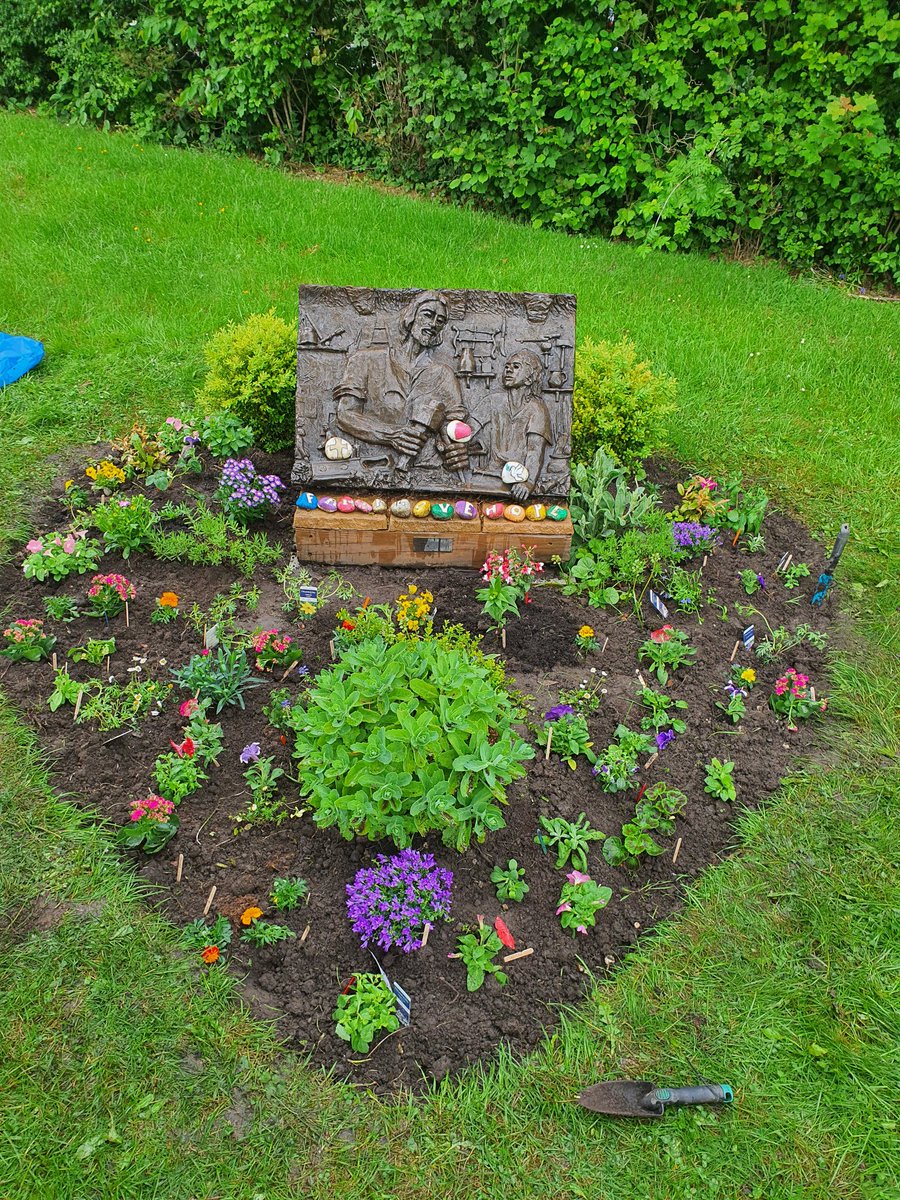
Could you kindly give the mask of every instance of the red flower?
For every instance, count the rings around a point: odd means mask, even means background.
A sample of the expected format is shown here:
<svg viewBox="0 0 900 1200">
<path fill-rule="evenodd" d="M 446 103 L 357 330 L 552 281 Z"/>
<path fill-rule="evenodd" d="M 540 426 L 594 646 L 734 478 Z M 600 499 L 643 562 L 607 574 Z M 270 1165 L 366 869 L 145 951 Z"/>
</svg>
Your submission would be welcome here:
<svg viewBox="0 0 900 1200">
<path fill-rule="evenodd" d="M 191 738 L 186 737 L 180 745 L 175 743 L 170 738 L 170 744 L 175 752 L 180 757 L 184 757 L 193 758 L 195 751 L 195 746 Z"/>
<path fill-rule="evenodd" d="M 664 643 L 671 640 L 671 632 L 673 628 L 669 623 L 657 630 L 650 633 L 650 641 L 657 643 Z"/>
<path fill-rule="evenodd" d="M 495 920 L 494 925 L 495 930 L 502 944 L 508 948 L 514 950 L 515 948 L 515 941 L 504 921 L 499 915 Z"/>
<path fill-rule="evenodd" d="M 201 956 L 204 962 L 208 964 L 212 964 L 219 960 L 220 954 L 219 948 L 213 944 L 204 948 L 201 953 Z"/>
<path fill-rule="evenodd" d="M 345 619 L 341 624 L 341 628 L 342 628 L 348 631 L 351 631 L 355 629 L 355 623 Z"/>
</svg>

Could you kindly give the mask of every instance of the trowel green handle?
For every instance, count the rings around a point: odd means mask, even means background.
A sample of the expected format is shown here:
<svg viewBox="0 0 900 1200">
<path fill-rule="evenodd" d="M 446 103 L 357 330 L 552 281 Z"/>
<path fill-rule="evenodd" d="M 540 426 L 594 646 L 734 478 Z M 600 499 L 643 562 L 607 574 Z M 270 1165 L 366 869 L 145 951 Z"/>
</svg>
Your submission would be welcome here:
<svg viewBox="0 0 900 1200">
<path fill-rule="evenodd" d="M 733 1089 L 728 1085 L 704 1085 L 695 1087 L 669 1088 L 657 1088 L 647 1094 L 643 1103 L 647 1108 L 654 1108 L 658 1105 L 703 1105 L 733 1102 Z"/>
</svg>

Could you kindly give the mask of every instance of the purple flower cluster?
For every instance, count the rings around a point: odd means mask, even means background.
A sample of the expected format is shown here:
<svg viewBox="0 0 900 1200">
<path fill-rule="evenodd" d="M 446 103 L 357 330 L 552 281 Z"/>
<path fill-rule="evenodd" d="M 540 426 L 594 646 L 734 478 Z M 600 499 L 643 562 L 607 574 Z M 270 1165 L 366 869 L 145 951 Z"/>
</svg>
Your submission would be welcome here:
<svg viewBox="0 0 900 1200">
<path fill-rule="evenodd" d="M 698 522 L 680 521 L 674 521 L 671 528 L 674 542 L 676 546 L 697 552 L 702 551 L 707 551 L 715 545 L 720 544 L 721 540 L 714 527 L 705 525 Z"/>
<path fill-rule="evenodd" d="M 451 900 L 452 871 L 436 866 L 433 855 L 408 848 L 389 858 L 384 855 L 377 855 L 377 866 L 359 869 L 352 884 L 346 885 L 348 914 L 366 949 L 374 941 L 385 953 L 393 946 L 406 954 L 420 948 L 424 925 L 449 916 Z"/>
<path fill-rule="evenodd" d="M 655 742 L 659 751 L 663 750 L 669 743 L 675 739 L 676 735 L 674 730 L 660 730 L 655 737 Z"/>
<path fill-rule="evenodd" d="M 236 515 L 260 515 L 279 502 L 279 490 L 284 491 L 285 485 L 277 475 L 259 475 L 250 459 L 227 459 L 222 469 L 219 494 L 225 508 Z"/>
<path fill-rule="evenodd" d="M 544 713 L 544 722 L 554 722 L 566 716 L 574 715 L 575 709 L 571 705 L 563 704 L 552 707 Z"/>
</svg>

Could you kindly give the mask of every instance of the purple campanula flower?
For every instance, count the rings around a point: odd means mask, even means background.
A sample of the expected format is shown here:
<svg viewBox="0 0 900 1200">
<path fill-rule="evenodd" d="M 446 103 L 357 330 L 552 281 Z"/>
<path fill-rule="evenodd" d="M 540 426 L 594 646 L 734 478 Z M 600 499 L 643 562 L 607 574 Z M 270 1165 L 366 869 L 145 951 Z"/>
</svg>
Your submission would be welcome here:
<svg viewBox="0 0 900 1200">
<path fill-rule="evenodd" d="M 407 954 L 419 948 L 424 925 L 450 915 L 452 872 L 437 865 L 432 855 L 407 848 L 388 859 L 385 855 L 377 855 L 377 866 L 358 870 L 353 883 L 346 886 L 348 915 L 365 948 L 374 942 L 383 952 L 395 948 Z"/>
<path fill-rule="evenodd" d="M 674 730 L 663 730 L 657 733 L 655 740 L 657 748 L 661 751 L 675 739 L 676 735 Z"/>
<path fill-rule="evenodd" d="M 545 722 L 554 722 L 566 716 L 574 715 L 575 711 L 571 705 L 563 704 L 552 707 L 546 711 L 543 718 Z"/>
</svg>

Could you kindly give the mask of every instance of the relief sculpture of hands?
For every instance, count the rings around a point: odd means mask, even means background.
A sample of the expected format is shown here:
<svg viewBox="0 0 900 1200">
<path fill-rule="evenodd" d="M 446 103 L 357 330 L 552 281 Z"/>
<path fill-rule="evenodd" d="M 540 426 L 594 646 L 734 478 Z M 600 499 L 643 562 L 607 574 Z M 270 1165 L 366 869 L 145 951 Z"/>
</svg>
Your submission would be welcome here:
<svg viewBox="0 0 900 1200">
<path fill-rule="evenodd" d="M 393 445 L 402 453 L 414 457 L 419 453 L 423 445 L 428 431 L 423 427 L 413 426 L 396 434 L 393 440 Z"/>
<path fill-rule="evenodd" d="M 511 486 L 511 493 L 516 500 L 521 503 L 525 503 L 530 497 L 530 489 L 527 483 L 518 483 Z"/>
</svg>

